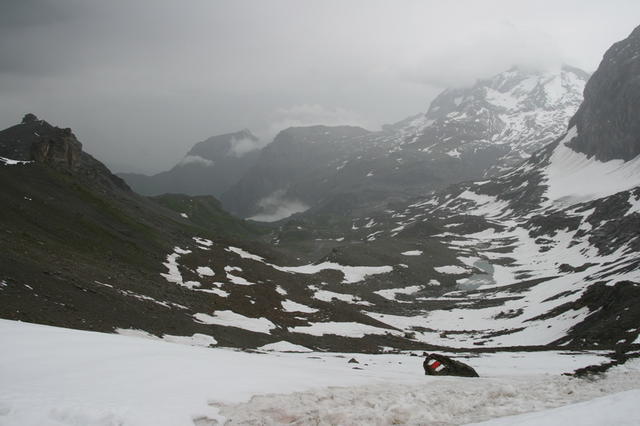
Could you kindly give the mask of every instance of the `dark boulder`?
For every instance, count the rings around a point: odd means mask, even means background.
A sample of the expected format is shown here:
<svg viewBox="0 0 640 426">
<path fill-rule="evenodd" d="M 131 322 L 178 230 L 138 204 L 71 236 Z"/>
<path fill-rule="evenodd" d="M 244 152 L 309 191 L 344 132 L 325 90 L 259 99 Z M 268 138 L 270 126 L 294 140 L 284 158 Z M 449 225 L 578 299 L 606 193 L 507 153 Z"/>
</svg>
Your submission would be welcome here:
<svg viewBox="0 0 640 426">
<path fill-rule="evenodd" d="M 437 354 L 428 354 L 423 363 L 423 367 L 425 371 L 425 375 L 444 376 L 478 377 L 480 377 L 471 366 L 443 355 Z"/>
</svg>

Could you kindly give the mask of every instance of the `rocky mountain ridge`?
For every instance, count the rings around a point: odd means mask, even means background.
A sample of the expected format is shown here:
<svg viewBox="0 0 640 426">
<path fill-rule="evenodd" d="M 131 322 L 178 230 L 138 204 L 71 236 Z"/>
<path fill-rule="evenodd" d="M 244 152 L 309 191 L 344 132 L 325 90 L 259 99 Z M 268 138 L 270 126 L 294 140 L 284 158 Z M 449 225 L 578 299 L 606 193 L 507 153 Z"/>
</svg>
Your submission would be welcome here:
<svg viewBox="0 0 640 426">
<path fill-rule="evenodd" d="M 514 68 L 488 79 L 479 81 L 470 88 L 446 90 L 432 102 L 428 112 L 385 127 L 383 131 L 358 134 L 346 140 L 339 128 L 325 128 L 328 137 L 318 139 L 326 144 L 329 154 L 318 154 L 319 146 L 304 144 L 305 140 L 317 138 L 317 128 L 286 130 L 270 144 L 244 178 L 222 196 L 223 203 L 233 212 L 246 217 L 262 212 L 264 201 L 277 196 L 283 200 L 297 201 L 317 211 L 331 205 L 333 210 L 349 198 L 357 199 L 357 205 L 379 208 L 380 203 L 390 199 L 406 199 L 454 183 L 493 175 L 517 164 L 562 134 L 570 118 L 581 104 L 582 91 L 589 74 L 578 69 L 566 66 L 552 73 Z M 292 137 L 298 138 L 295 151 L 279 140 Z M 315 158 L 313 165 L 291 156 L 294 151 L 301 158 Z M 342 205 L 341 214 L 348 213 L 353 206 Z M 288 178 L 271 179 L 279 174 Z M 279 158 L 288 158 L 285 165 Z"/>
<path fill-rule="evenodd" d="M 289 128 L 282 131 L 261 152 L 256 162 L 236 184 L 228 189 L 221 197 L 223 204 L 232 211 L 243 216 L 272 215 L 275 220 L 288 216 L 286 206 L 296 203 L 300 206 L 298 210 L 302 211 L 318 197 L 322 197 L 322 189 L 323 181 L 326 177 L 326 165 L 334 163 L 336 158 L 350 157 L 362 150 L 369 132 L 362 128 L 350 126 L 310 126 L 312 127 Z M 275 214 L 282 209 L 282 215 Z"/>
<path fill-rule="evenodd" d="M 22 162 L 10 157 L 0 168 L 1 229 L 0 314 L 6 318 L 118 333 L 179 337 L 192 341 L 204 333 L 220 345 L 254 349 L 268 344 L 283 342 L 318 350 L 381 352 L 400 349 L 497 350 L 517 347 L 521 349 L 614 349 L 621 352 L 640 346 L 638 322 L 640 293 L 640 159 L 602 161 L 574 148 L 577 139 L 606 124 L 607 118 L 638 94 L 631 92 L 608 103 L 595 96 L 590 103 L 608 106 L 590 127 L 579 129 L 575 123 L 551 144 L 537 151 L 518 166 L 480 181 L 459 183 L 409 202 L 401 201 L 365 215 L 344 216 L 347 228 L 326 227 L 319 237 L 317 223 L 301 217 L 282 222 L 260 234 L 241 221 L 216 228 L 212 225 L 234 218 L 222 215 L 212 200 L 182 196 L 151 200 L 127 191 L 106 191 L 58 168 L 57 163 Z M 634 90 L 633 75 L 601 70 L 591 78 Z M 639 62 L 640 58 L 614 46 L 606 55 L 614 63 Z M 632 141 L 633 127 L 622 123 L 615 129 L 624 141 Z M 295 148 L 308 129 L 290 133 L 289 146 Z M 351 128 L 353 140 L 364 141 L 372 135 L 363 130 Z M 387 154 L 390 141 L 411 145 L 406 138 L 380 140 Z M 331 129 L 317 127 L 315 135 L 331 137 Z M 627 152 L 627 144 L 611 149 L 614 155 Z M 245 235 L 222 233 L 232 225 Z M 453 125 L 446 113 L 442 126 Z M 344 138 L 345 146 L 357 146 Z M 313 250 L 300 250 L 307 243 Z"/>
<path fill-rule="evenodd" d="M 120 178 L 111 173 L 103 164 L 84 151 L 80 142 L 69 128 L 61 128 L 53 126 L 43 120 L 39 120 L 34 114 L 29 113 L 24 116 L 21 123 L 4 130 L 0 131 L 0 156 L 14 160 L 40 163 L 45 164 L 65 173 L 70 173 L 93 184 L 109 188 L 130 191 L 126 183 Z"/>
<path fill-rule="evenodd" d="M 590 79 L 585 89 L 585 100 L 570 124 L 576 126 L 578 134 L 571 146 L 578 151 L 604 162 L 614 159 L 630 160 L 640 154 L 640 122 L 637 115 L 640 104 L 640 64 L 637 59 L 640 55 L 640 29 L 636 28 L 628 38 L 615 44 L 606 52 L 594 78 Z"/>
<path fill-rule="evenodd" d="M 376 313 L 374 318 L 413 334 L 417 340 L 448 346 L 464 347 L 532 344 L 589 347 L 604 345 L 623 351 L 640 343 L 637 325 L 637 303 L 640 293 L 640 156 L 628 157 L 636 146 L 635 129 L 619 111 L 634 107 L 630 103 L 640 92 L 634 84 L 637 75 L 626 71 L 640 65 L 640 55 L 635 55 L 637 28 L 628 39 L 614 45 L 605 55 L 603 62 L 586 87 L 626 87 L 628 93 L 592 90 L 562 136 L 534 154 L 519 166 L 487 180 L 458 184 L 407 205 L 354 220 L 349 239 L 366 242 L 369 247 L 386 246 L 399 240 L 413 243 L 412 249 L 404 252 L 409 258 L 431 263 L 434 253 L 446 253 L 450 264 L 432 267 L 437 274 L 423 280 L 421 285 L 396 286 L 381 291 L 408 308 L 389 307 Z M 612 156 L 607 162 L 585 153 L 580 140 L 598 140 L 593 145 Z M 580 128 L 577 124 L 591 105 L 598 105 L 600 113 L 592 115 L 588 126 Z M 607 127 L 615 137 L 612 143 L 598 132 Z M 448 288 L 444 295 L 433 289 Z"/>
<path fill-rule="evenodd" d="M 167 193 L 181 193 L 191 195 L 208 195 L 219 196 L 242 177 L 246 171 L 254 165 L 258 157 L 258 149 L 261 145 L 259 139 L 246 129 L 238 132 L 214 136 L 203 141 L 196 143 L 172 169 L 150 176 L 133 173 L 120 173 L 119 176 L 126 180 L 135 191 L 143 195 L 159 195 Z"/>
</svg>

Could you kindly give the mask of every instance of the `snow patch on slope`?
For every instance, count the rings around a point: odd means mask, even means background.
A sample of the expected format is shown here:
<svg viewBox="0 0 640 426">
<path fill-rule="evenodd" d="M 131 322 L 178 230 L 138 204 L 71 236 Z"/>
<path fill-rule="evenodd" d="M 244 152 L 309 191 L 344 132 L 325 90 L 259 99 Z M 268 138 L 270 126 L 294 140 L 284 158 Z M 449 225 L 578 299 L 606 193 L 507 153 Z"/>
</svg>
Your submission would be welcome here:
<svg viewBox="0 0 640 426">
<path fill-rule="evenodd" d="M 289 327 L 289 332 L 296 333 L 308 334 L 316 336 L 333 335 L 356 338 L 360 338 L 370 334 L 398 334 L 397 330 L 386 329 L 359 323 L 351 322 L 319 322 L 315 323 L 312 323 L 308 326 Z"/>
<path fill-rule="evenodd" d="M 304 274 L 315 274 L 325 270 L 334 270 L 342 272 L 344 276 L 343 283 L 348 284 L 356 283 L 364 280 L 367 276 L 388 273 L 393 270 L 393 266 L 347 266 L 332 262 L 327 261 L 319 264 L 313 264 L 291 267 L 285 267 L 273 266 L 278 270 L 286 272 Z"/>
<path fill-rule="evenodd" d="M 419 250 L 409 250 L 411 251 L 407 251 L 400 253 L 400 254 L 404 256 L 419 256 L 423 254 L 423 251 Z"/>
<path fill-rule="evenodd" d="M 338 293 L 326 290 L 321 290 L 314 286 L 310 286 L 309 288 L 314 291 L 313 298 L 326 302 L 331 302 L 335 299 L 341 301 L 352 304 L 356 304 L 368 306 L 373 305 L 369 302 L 365 301 L 354 295 L 350 294 Z"/>
<path fill-rule="evenodd" d="M 33 163 L 33 161 L 27 161 L 15 160 L 3 157 L 0 157 L 0 164 L 6 166 L 21 165 Z"/>
<path fill-rule="evenodd" d="M 545 171 L 547 187 L 546 197 L 555 205 L 565 206 L 593 200 L 636 187 L 640 184 L 640 155 L 627 163 L 622 160 L 611 160 L 607 162 L 598 161 L 595 157 L 589 158 L 584 154 L 575 151 L 566 145 L 577 136 L 577 127 L 572 127 L 558 145 L 551 156 L 550 163 Z"/>
<path fill-rule="evenodd" d="M 410 286 L 402 288 L 396 288 L 380 290 L 373 292 L 389 300 L 395 300 L 397 294 L 408 294 L 406 295 L 414 294 L 421 290 L 423 286 L 418 285 L 414 286 Z"/>
<path fill-rule="evenodd" d="M 181 249 L 180 247 L 175 247 L 173 253 L 167 255 L 167 261 L 162 264 L 168 269 L 168 273 L 161 273 L 160 275 L 164 277 L 168 281 L 190 289 L 201 286 L 200 282 L 194 281 L 183 281 L 182 275 L 180 271 L 179 266 L 178 260 L 181 255 L 191 253 L 190 250 Z"/>
<path fill-rule="evenodd" d="M 271 330 L 276 328 L 275 324 L 264 317 L 256 318 L 247 317 L 229 310 L 224 310 L 220 311 L 216 311 L 212 316 L 204 313 L 199 313 L 192 315 L 197 322 L 205 324 L 235 327 L 259 333 L 269 334 Z"/>
<path fill-rule="evenodd" d="M 281 341 L 261 346 L 258 350 L 278 352 L 313 352 L 312 350 L 303 346 L 290 343 L 286 341 Z"/>
<path fill-rule="evenodd" d="M 286 300 L 281 302 L 282 307 L 285 312 L 295 312 L 310 313 L 314 313 L 318 311 L 318 309 L 310 307 L 306 305 L 302 304 L 290 300 Z"/>
</svg>

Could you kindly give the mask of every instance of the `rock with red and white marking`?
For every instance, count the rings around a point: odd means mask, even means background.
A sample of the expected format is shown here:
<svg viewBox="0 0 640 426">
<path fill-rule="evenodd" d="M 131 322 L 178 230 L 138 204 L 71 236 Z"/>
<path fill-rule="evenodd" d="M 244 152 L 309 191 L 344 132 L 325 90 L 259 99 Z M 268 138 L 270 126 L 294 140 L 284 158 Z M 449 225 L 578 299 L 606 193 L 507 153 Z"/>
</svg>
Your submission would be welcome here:
<svg viewBox="0 0 640 426">
<path fill-rule="evenodd" d="M 446 375 L 468 377 L 480 377 L 471 366 L 443 355 L 437 354 L 429 354 L 424 361 L 423 365 L 426 375 Z"/>
</svg>

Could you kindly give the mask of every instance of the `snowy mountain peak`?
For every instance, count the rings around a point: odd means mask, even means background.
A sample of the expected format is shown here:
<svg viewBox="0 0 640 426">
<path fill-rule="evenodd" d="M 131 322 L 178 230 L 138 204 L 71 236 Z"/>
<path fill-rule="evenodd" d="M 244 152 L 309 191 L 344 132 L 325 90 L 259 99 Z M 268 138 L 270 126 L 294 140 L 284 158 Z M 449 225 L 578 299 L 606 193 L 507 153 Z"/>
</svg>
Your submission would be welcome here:
<svg viewBox="0 0 640 426">
<path fill-rule="evenodd" d="M 589 76 L 586 72 L 570 66 L 564 66 L 557 70 L 548 71 L 527 70 L 523 68 L 515 67 L 487 79 L 478 80 L 471 88 L 457 88 L 447 89 L 432 102 L 426 117 L 435 120 L 445 117 L 450 114 L 478 110 L 482 107 L 492 107 L 504 113 L 513 113 L 540 110 L 557 110 L 560 106 L 574 107 L 574 112 L 582 99 L 582 92 Z"/>
<path fill-rule="evenodd" d="M 558 137 L 565 131 L 568 122 L 578 108 L 582 100 L 582 93 L 589 74 L 574 67 L 564 66 L 554 71 L 538 71 L 515 67 L 487 79 L 479 80 L 470 88 L 447 89 L 432 102 L 427 113 L 405 124 L 402 130 L 405 134 L 414 134 L 413 139 L 422 143 L 422 150 L 456 157 L 474 155 L 480 152 L 490 152 L 490 156 L 499 155 L 498 159 L 484 171 L 484 175 L 492 175 L 515 165 Z"/>
<path fill-rule="evenodd" d="M 532 111 L 537 109 L 554 110 L 563 105 L 571 106 L 581 102 L 583 89 L 588 75 L 582 71 L 567 67 L 556 71 L 537 71 L 529 72 L 519 69 L 514 69 L 495 77 L 484 87 L 487 101 L 510 112 Z"/>
<path fill-rule="evenodd" d="M 455 291 L 444 295 L 462 301 L 457 306 L 429 310 L 428 317 L 418 325 L 424 330 L 439 330 L 428 337 L 430 343 L 469 345 L 512 345 L 522 341 L 532 344 L 536 340 L 563 345 L 589 345 L 601 330 L 598 345 L 606 341 L 621 348 L 638 342 L 636 323 L 637 313 L 633 313 L 640 272 L 640 129 L 637 118 L 640 107 L 640 33 L 638 28 L 629 38 L 613 46 L 585 88 L 585 100 L 563 136 L 535 153 L 517 167 L 486 180 L 462 183 L 401 209 L 389 210 L 387 217 L 377 216 L 367 232 L 379 239 L 399 239 L 424 233 L 427 238 L 416 249 L 427 254 L 433 238 L 457 253 L 447 266 L 433 268 L 438 272 L 455 274 Z M 545 100 L 571 101 L 571 93 L 578 85 L 580 74 L 567 68 L 558 76 L 537 74 L 534 83 L 513 70 L 477 85 L 465 93 L 492 91 L 512 100 L 508 107 L 489 111 L 506 127 L 516 124 L 525 100 L 532 100 L 537 111 L 543 110 Z M 414 319 L 388 315 L 375 317 L 390 324 L 406 327 Z M 461 96 L 460 92 L 443 94 L 443 98 Z M 459 112 L 467 101 L 464 97 L 456 107 Z M 501 332 L 487 331 L 501 323 Z M 559 104 L 558 114 L 567 111 Z M 535 119 L 546 116 L 536 112 Z M 486 304 L 493 299 L 497 305 Z"/>
<path fill-rule="evenodd" d="M 561 136 L 566 129 L 568 121 L 580 104 L 587 73 L 570 67 L 563 67 L 551 72 L 534 71 L 516 67 L 487 79 L 479 80 L 473 87 L 447 89 L 433 101 L 427 113 L 413 116 L 394 124 L 385 126 L 381 132 L 369 132 L 359 127 L 341 126 L 333 127 L 325 126 L 291 127 L 280 132 L 262 152 L 253 169 L 220 197 L 226 207 L 237 214 L 252 217 L 261 209 L 260 204 L 279 193 L 289 200 L 298 200 L 311 207 L 319 203 L 335 206 L 339 209 L 350 209 L 351 201 L 360 198 L 358 204 L 374 206 L 391 198 L 403 198 L 442 188 L 448 184 L 493 175 L 521 162 L 537 150 Z"/>
</svg>

